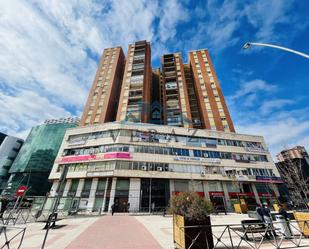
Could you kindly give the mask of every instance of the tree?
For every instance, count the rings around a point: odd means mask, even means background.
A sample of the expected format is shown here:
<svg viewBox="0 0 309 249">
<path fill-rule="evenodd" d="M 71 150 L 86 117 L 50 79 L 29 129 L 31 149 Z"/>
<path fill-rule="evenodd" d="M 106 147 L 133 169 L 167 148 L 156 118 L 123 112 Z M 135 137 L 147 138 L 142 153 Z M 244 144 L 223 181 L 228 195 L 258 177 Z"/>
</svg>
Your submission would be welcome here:
<svg viewBox="0 0 309 249">
<path fill-rule="evenodd" d="M 296 159 L 286 159 L 285 161 L 277 163 L 277 167 L 280 174 L 289 189 L 292 201 L 297 204 L 303 203 L 307 207 L 305 199 L 309 197 L 309 178 L 308 174 L 305 169 L 306 165 L 305 166 L 306 161 L 302 159 L 298 158 L 294 158 Z"/>
</svg>

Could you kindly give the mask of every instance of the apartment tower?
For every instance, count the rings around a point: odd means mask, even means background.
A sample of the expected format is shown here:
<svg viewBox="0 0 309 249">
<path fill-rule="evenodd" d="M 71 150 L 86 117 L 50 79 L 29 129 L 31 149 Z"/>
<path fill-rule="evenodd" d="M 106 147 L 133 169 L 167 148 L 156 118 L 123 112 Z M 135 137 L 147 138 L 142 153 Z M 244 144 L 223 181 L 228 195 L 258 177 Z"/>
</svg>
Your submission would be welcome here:
<svg viewBox="0 0 309 249">
<path fill-rule="evenodd" d="M 140 41 L 129 45 L 128 54 L 125 67 L 124 74 L 120 96 L 117 117 L 117 121 L 124 122 L 123 121 L 148 123 L 150 119 L 151 110 L 151 92 L 152 88 L 151 84 L 152 80 L 151 57 L 150 44 L 146 41 Z"/>
<path fill-rule="evenodd" d="M 207 129 L 232 132 L 235 132 L 234 126 L 232 121 L 225 101 L 222 92 L 221 88 L 214 69 L 209 55 L 208 51 L 204 49 L 200 50 L 194 51 L 189 52 L 189 65 L 192 72 L 194 83 L 194 88 L 197 100 L 198 105 L 201 124 L 203 129 Z"/>
<path fill-rule="evenodd" d="M 169 54 L 163 55 L 161 60 L 162 64 L 162 68 L 163 100 L 163 114 L 164 124 L 173 126 L 188 127 L 186 128 L 192 127 L 192 120 L 190 111 L 188 94 L 187 87 L 181 54 L 179 53 L 175 53 L 173 54 Z"/>
<path fill-rule="evenodd" d="M 118 106 L 118 102 L 122 80 L 125 61 L 125 57 L 121 47 L 111 48 L 105 49 L 101 58 L 92 87 L 91 88 L 82 117 L 80 124 L 80 126 L 90 125 L 102 123 L 111 122 L 116 120 L 116 115 Z"/>
</svg>

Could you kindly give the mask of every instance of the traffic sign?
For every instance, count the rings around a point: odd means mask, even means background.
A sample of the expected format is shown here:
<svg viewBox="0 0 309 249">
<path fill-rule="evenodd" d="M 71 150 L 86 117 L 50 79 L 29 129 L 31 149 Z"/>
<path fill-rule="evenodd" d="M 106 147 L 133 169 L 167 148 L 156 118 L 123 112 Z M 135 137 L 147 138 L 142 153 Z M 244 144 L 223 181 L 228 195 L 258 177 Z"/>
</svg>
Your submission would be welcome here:
<svg viewBox="0 0 309 249">
<path fill-rule="evenodd" d="M 25 186 L 21 186 L 17 189 L 16 194 L 16 196 L 23 196 L 25 193 L 27 189 L 27 187 Z"/>
</svg>

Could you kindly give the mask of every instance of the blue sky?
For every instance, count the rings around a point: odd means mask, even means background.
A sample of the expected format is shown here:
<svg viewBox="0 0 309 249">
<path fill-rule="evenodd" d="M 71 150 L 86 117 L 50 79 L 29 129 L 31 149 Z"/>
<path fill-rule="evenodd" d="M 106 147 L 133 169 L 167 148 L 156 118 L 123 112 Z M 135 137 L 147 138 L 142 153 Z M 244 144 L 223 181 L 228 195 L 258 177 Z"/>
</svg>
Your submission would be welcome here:
<svg viewBox="0 0 309 249">
<path fill-rule="evenodd" d="M 305 145 L 309 150 L 309 85 L 309 60 L 286 52 L 268 48 L 254 48 L 245 51 L 240 48 L 247 41 L 266 42 L 284 46 L 309 53 L 309 21 L 306 14 L 309 7 L 309 1 L 260 0 L 256 1 L 233 0 L 227 1 L 188 1 L 131 0 L 99 1 L 84 0 L 76 1 L 31 0 L 25 1 L 0 1 L 0 131 L 25 138 L 31 127 L 41 123 L 44 119 L 80 115 L 93 79 L 100 56 L 104 48 L 121 45 L 126 52 L 128 43 L 146 39 L 152 43 L 152 65 L 158 67 L 161 54 L 169 52 L 182 52 L 186 61 L 187 51 L 202 48 L 209 48 L 223 91 L 231 111 L 237 132 L 263 135 L 273 155 L 284 148 L 298 144 Z"/>
</svg>

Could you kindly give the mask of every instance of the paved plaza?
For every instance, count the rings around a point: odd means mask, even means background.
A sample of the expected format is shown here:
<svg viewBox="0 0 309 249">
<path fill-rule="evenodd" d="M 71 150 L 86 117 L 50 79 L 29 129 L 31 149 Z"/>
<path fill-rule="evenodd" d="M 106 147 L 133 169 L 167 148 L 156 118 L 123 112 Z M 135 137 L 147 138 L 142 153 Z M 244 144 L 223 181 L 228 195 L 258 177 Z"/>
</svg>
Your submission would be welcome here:
<svg viewBox="0 0 309 249">
<path fill-rule="evenodd" d="M 64 248 L 71 249 L 100 249 L 158 249 L 173 249 L 172 216 L 146 215 L 133 216 L 126 214 L 115 214 L 114 216 L 108 215 L 96 217 L 79 217 L 67 219 L 63 219 L 57 222 L 57 229 L 50 230 L 45 248 L 54 249 L 60 249 Z M 26 249 L 34 249 L 41 248 L 45 232 L 43 229 L 44 223 L 37 222 L 27 224 L 25 236 L 21 248 Z M 215 215 L 211 216 L 212 225 L 236 224 L 240 224 L 241 220 L 248 219 L 248 215 L 236 214 L 230 214 L 226 215 Z M 225 227 L 213 227 L 213 232 L 218 238 Z M 12 241 L 9 248 L 17 248 L 20 240 L 21 235 Z M 229 243 L 230 239 L 227 232 L 221 237 L 224 242 Z M 233 241 L 236 245 L 241 238 L 232 232 Z M 269 242 L 262 245 L 261 249 L 269 249 L 274 248 Z M 9 239 L 18 231 L 14 229 L 8 232 Z M 309 248 L 309 243 L 306 239 L 301 242 L 308 246 L 304 248 Z M 251 248 L 243 243 L 240 249 Z M 2 233 L 1 238 L 1 247 L 4 243 L 4 237 Z M 283 245 L 293 245 L 292 243 L 285 241 Z M 216 248 L 225 248 L 222 244 Z"/>
</svg>

